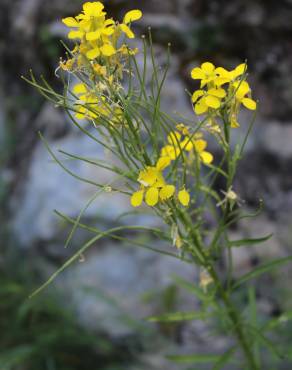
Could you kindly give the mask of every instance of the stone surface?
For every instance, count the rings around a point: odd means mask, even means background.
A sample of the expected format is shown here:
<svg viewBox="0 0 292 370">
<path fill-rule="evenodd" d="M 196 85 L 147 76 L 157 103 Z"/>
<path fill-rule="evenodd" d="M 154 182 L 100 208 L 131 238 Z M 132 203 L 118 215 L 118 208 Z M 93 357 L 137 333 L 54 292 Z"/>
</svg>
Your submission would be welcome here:
<svg viewBox="0 0 292 370">
<path fill-rule="evenodd" d="M 79 181 L 64 171 L 50 156 L 43 143 L 39 142 L 33 154 L 31 164 L 26 183 L 22 189 L 22 193 L 14 199 L 13 209 L 15 213 L 14 226 L 14 232 L 22 246 L 30 246 L 39 240 L 49 240 L 54 238 L 59 220 L 53 212 L 55 208 L 72 217 L 77 217 L 82 209 L 98 190 L 96 186 Z M 69 153 L 93 159 L 102 159 L 106 155 L 101 147 L 87 137 L 76 133 L 72 133 L 64 138 L 49 143 L 52 150 L 70 171 L 83 178 L 97 183 L 108 184 L 112 182 L 114 177 L 110 172 L 84 162 L 69 159 L 57 153 L 60 148 Z M 98 197 L 86 211 L 85 216 L 94 218 L 101 217 L 107 222 L 112 222 L 121 212 L 131 210 L 128 198 L 118 193 L 103 193 L 103 196 Z"/>
<path fill-rule="evenodd" d="M 98 243 L 92 247 L 90 252 L 85 254 L 85 261 L 68 268 L 59 281 L 59 287 L 70 300 L 80 321 L 89 328 L 94 328 L 93 322 L 98 323 L 98 327 L 109 333 L 114 337 L 130 335 L 145 324 L 144 319 L 149 316 L 159 314 L 161 309 L 161 298 L 165 289 L 175 282 L 171 275 L 175 274 L 195 283 L 198 278 L 197 270 L 191 265 L 186 264 L 172 257 L 166 257 L 137 247 L 120 244 Z M 195 310 L 198 305 L 196 299 L 183 291 L 179 292 L 173 303 L 173 310 Z M 169 251 L 176 253 L 173 247 L 166 246 Z M 155 241 L 155 246 L 159 247 L 160 242 Z M 146 300 L 147 295 L 154 298 Z"/>
<path fill-rule="evenodd" d="M 292 147 L 291 143 L 292 133 L 292 123 L 287 124 L 282 126 L 280 122 L 271 121 L 273 122 L 266 122 L 261 125 L 261 134 L 257 137 L 262 150 L 268 152 L 276 157 L 280 160 L 291 160 L 292 156 Z"/>
</svg>

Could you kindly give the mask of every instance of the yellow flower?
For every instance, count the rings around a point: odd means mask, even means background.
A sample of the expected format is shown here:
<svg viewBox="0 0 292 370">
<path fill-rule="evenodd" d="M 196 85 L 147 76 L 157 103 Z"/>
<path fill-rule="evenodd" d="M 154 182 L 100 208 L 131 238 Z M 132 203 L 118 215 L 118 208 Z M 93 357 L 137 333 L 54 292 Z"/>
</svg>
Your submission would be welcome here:
<svg viewBox="0 0 292 370">
<path fill-rule="evenodd" d="M 74 66 L 74 61 L 75 63 L 74 59 L 68 59 L 68 60 L 64 62 L 62 61 L 60 61 L 59 65 L 61 66 L 59 67 L 65 71 L 72 71 Z"/>
<path fill-rule="evenodd" d="M 165 201 L 173 196 L 175 192 L 175 186 L 166 183 L 162 174 L 162 170 L 166 168 L 169 165 L 170 161 L 168 158 L 159 158 L 155 166 L 149 166 L 145 169 L 139 172 L 138 181 L 141 185 L 141 189 L 133 193 L 131 199 L 131 204 L 133 207 L 137 207 L 141 205 L 145 195 L 145 200 L 146 204 L 150 206 L 154 206 L 160 201 Z"/>
<path fill-rule="evenodd" d="M 87 2 L 83 4 L 83 9 L 84 15 L 80 15 L 79 18 L 89 20 L 90 18 L 99 17 L 102 15 L 105 15 L 105 12 L 103 12 L 104 6 L 101 2 L 97 1 L 99 2 Z"/>
<path fill-rule="evenodd" d="M 201 64 L 201 67 L 196 67 L 192 69 L 191 73 L 191 77 L 196 80 L 201 80 L 201 88 L 208 84 L 208 85 L 212 85 L 213 87 L 222 85 L 225 83 L 230 81 L 230 77 L 228 71 L 221 67 L 217 68 L 213 64 L 209 62 L 204 62 L 206 63 Z"/>
<path fill-rule="evenodd" d="M 250 92 L 250 87 L 248 83 L 246 81 L 242 80 L 243 81 L 237 81 L 232 84 L 234 85 L 232 85 L 235 91 L 235 97 L 238 102 L 244 105 L 247 109 L 251 110 L 255 110 L 257 105 L 255 101 L 247 96 Z"/>
<path fill-rule="evenodd" d="M 95 64 L 92 64 L 92 67 L 94 71 L 96 74 L 101 76 L 105 78 L 107 73 L 107 71 L 106 67 L 101 65 L 97 63 L 93 63 Z"/>
<path fill-rule="evenodd" d="M 138 182 L 144 186 L 146 187 L 155 185 L 159 187 L 164 185 L 164 180 L 161 171 L 156 167 L 152 167 L 148 166 L 145 170 L 140 171 L 138 178 Z"/>
<path fill-rule="evenodd" d="M 83 39 L 82 38 L 89 33 L 95 31 L 95 24 L 99 28 L 104 24 L 106 14 L 103 10 L 105 6 L 100 2 L 86 2 L 83 6 L 83 10 L 80 14 L 75 17 L 68 17 L 63 19 L 62 22 L 68 27 L 77 29 L 69 32 L 68 37 L 72 39 L 77 38 Z"/>
<path fill-rule="evenodd" d="M 167 158 L 171 160 L 175 160 L 180 154 L 184 150 L 188 152 L 193 151 L 196 155 L 197 153 L 204 164 L 210 164 L 213 160 L 212 154 L 206 151 L 207 143 L 206 141 L 202 139 L 202 134 L 200 133 L 190 134 L 189 130 L 182 124 L 177 125 L 177 129 L 181 132 L 175 131 L 169 134 L 167 138 L 168 144 L 164 146 L 161 150 L 161 158 Z M 181 138 L 183 134 L 184 138 Z"/>
<path fill-rule="evenodd" d="M 77 83 L 73 88 L 73 93 L 78 96 L 79 100 L 73 104 L 76 110 L 75 115 L 77 119 L 95 119 L 102 116 L 110 116 L 110 111 L 106 104 L 105 98 L 101 98 L 97 97 L 94 91 L 91 91 L 87 85 L 83 83 Z"/>
<path fill-rule="evenodd" d="M 241 104 L 250 110 L 255 110 L 257 106 L 257 104 L 251 97 L 251 92 L 250 87 L 247 81 L 243 80 L 235 80 L 231 85 L 231 90 L 234 97 L 233 101 L 231 105 L 230 120 L 230 124 L 232 128 L 237 128 L 240 126 L 237 120 L 237 118 L 240 108 Z"/>
<path fill-rule="evenodd" d="M 125 56 L 132 55 L 136 55 L 138 52 L 138 48 L 130 49 L 126 44 L 122 44 L 122 46 L 117 50 L 123 55 L 127 55 Z"/>
<path fill-rule="evenodd" d="M 241 105 L 245 106 L 248 110 L 255 110 L 257 106 L 256 102 L 251 97 L 251 91 L 245 75 L 247 68 L 246 63 L 240 63 L 237 67 L 230 71 L 227 70 L 222 67 L 215 67 L 211 62 L 205 62 L 199 67 L 194 68 L 191 72 L 191 78 L 201 80 L 201 88 L 193 93 L 192 98 L 195 113 L 199 115 L 211 113 L 209 117 L 211 122 L 211 126 L 207 124 L 204 126 L 211 132 L 220 132 L 220 129 L 216 121 L 216 117 L 220 117 L 219 110 L 223 104 L 229 114 L 231 128 L 239 127 L 237 120 L 238 113 Z M 212 158 L 208 156 L 210 160 Z"/>
<path fill-rule="evenodd" d="M 212 163 L 213 159 L 213 155 L 207 151 L 205 150 L 207 146 L 207 141 L 202 139 L 195 139 L 185 138 L 183 145 L 185 150 L 190 152 L 192 150 L 199 155 L 200 159 L 204 164 L 208 164 Z"/>
<path fill-rule="evenodd" d="M 214 109 L 218 109 L 220 108 L 222 99 L 226 96 L 226 91 L 222 88 L 210 88 L 210 89 L 206 91 L 202 90 L 198 90 L 193 93 L 192 97 L 192 101 L 195 105 L 195 113 L 199 115 L 203 114 L 207 112 L 209 108 Z"/>
<path fill-rule="evenodd" d="M 104 5 L 100 1 L 96 2 L 86 2 L 83 6 L 82 12 L 75 17 L 67 17 L 62 20 L 65 25 L 71 29 L 68 35 L 69 39 L 80 39 L 80 52 L 90 60 L 93 60 L 100 57 L 110 58 L 118 52 L 125 56 L 125 48 L 117 49 L 119 43 L 118 43 L 121 33 L 125 34 L 128 38 L 134 38 L 135 36 L 130 27 L 131 23 L 141 18 L 142 14 L 141 10 L 133 10 L 126 13 L 123 20 L 123 23 L 119 24 L 112 19 L 106 19 L 106 13 L 104 10 Z M 115 62 L 120 63 L 117 59 Z"/>
<path fill-rule="evenodd" d="M 201 87 L 203 87 L 207 84 L 213 81 L 218 77 L 216 73 L 215 67 L 212 63 L 208 62 L 204 62 L 206 63 L 201 64 L 201 67 L 196 67 L 192 69 L 191 74 L 191 78 L 201 80 Z"/>
<path fill-rule="evenodd" d="M 176 125 L 176 129 L 184 135 L 190 135 L 190 133 L 188 127 L 183 124 L 184 123 L 181 123 Z"/>
<path fill-rule="evenodd" d="M 167 137 L 168 144 L 164 146 L 161 150 L 161 157 L 164 158 L 169 158 L 170 160 L 174 160 L 178 157 L 182 150 L 183 149 L 181 145 L 181 137 L 182 137 L 180 133 L 176 131 L 170 133 Z"/>
</svg>

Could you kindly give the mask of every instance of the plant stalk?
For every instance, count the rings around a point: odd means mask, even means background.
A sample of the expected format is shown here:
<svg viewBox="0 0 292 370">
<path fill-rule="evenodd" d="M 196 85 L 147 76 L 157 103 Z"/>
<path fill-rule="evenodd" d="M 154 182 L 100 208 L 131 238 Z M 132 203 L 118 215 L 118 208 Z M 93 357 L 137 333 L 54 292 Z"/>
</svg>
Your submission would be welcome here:
<svg viewBox="0 0 292 370">
<path fill-rule="evenodd" d="M 254 355 L 250 347 L 245 333 L 242 325 L 242 321 L 238 312 L 236 308 L 231 300 L 229 296 L 224 289 L 218 276 L 213 266 L 209 263 L 209 272 L 211 276 L 215 283 L 217 283 L 219 295 L 223 302 L 229 317 L 232 322 L 234 326 L 234 331 L 236 335 L 239 344 L 246 358 L 248 365 L 248 370 L 259 370 L 258 366 L 255 360 Z"/>
</svg>

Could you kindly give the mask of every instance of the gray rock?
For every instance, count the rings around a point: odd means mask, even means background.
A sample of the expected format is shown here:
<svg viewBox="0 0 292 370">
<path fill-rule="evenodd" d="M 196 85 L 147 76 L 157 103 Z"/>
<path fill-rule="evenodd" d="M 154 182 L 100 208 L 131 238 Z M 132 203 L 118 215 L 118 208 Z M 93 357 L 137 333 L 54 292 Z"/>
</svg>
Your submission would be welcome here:
<svg viewBox="0 0 292 370">
<path fill-rule="evenodd" d="M 272 234 L 271 238 L 261 244 L 253 247 L 247 247 L 245 248 L 250 249 L 252 254 L 257 256 L 261 260 L 284 257 L 286 253 L 284 247 L 280 241 L 280 235 L 277 223 L 272 221 L 264 214 L 263 214 L 251 220 L 243 220 L 240 224 L 240 228 L 242 231 L 245 238 L 259 238 L 267 236 Z"/>
<path fill-rule="evenodd" d="M 41 2 L 40 0 L 25 0 L 17 2 L 14 6 L 14 13 L 12 27 L 13 31 L 22 35 L 23 38 L 28 39 L 32 37 L 36 31 L 37 23 L 37 15 L 40 8 Z"/>
<path fill-rule="evenodd" d="M 292 144 L 291 146 L 292 138 L 292 124 L 288 124 L 284 125 L 276 121 L 270 122 L 263 122 L 261 125 L 261 133 L 258 137 L 259 142 L 261 145 L 263 150 L 274 155 L 281 160 L 286 160 L 292 158 Z"/>
<path fill-rule="evenodd" d="M 130 335 L 145 324 L 144 319 L 150 315 L 156 315 L 162 300 L 161 292 L 173 283 L 172 274 L 176 274 L 196 284 L 198 275 L 196 267 L 184 263 L 179 260 L 135 247 L 119 244 L 107 244 L 103 246 L 98 243 L 92 248 L 91 253 L 86 253 L 84 262 L 76 264 L 68 268 L 66 272 L 61 275 L 58 286 L 65 295 L 70 299 L 79 319 L 82 324 L 91 329 L 100 328 L 105 330 L 114 337 Z M 180 292 L 174 305 L 177 310 L 193 310 L 197 308 L 196 299 L 188 293 Z M 145 300 L 147 293 L 153 295 L 156 291 L 157 299 Z M 176 254 L 175 249 L 171 246 L 166 247 Z M 152 326 L 155 324 L 146 324 Z"/>
<path fill-rule="evenodd" d="M 40 239 L 51 240 L 57 232 L 59 220 L 52 211 L 57 209 L 72 217 L 76 217 L 89 200 L 98 190 L 97 186 L 82 182 L 69 175 L 56 163 L 51 158 L 44 145 L 40 142 L 34 152 L 26 182 L 21 193 L 14 200 L 13 208 L 15 216 L 13 224 L 15 233 L 21 244 L 27 246 Z M 105 159 L 105 153 L 99 145 L 84 135 L 73 133 L 66 137 L 49 143 L 51 149 L 55 152 L 60 149 L 73 154 L 94 159 Z M 121 194 L 111 192 L 97 198 L 87 210 L 84 216 L 91 217 L 102 217 L 106 220 L 111 221 L 117 217 L 121 212 L 130 210 L 129 199 Z M 60 159 L 69 170 L 85 179 L 106 185 L 113 181 L 114 176 L 108 171 L 81 161 L 71 160 L 57 153 Z"/>
</svg>

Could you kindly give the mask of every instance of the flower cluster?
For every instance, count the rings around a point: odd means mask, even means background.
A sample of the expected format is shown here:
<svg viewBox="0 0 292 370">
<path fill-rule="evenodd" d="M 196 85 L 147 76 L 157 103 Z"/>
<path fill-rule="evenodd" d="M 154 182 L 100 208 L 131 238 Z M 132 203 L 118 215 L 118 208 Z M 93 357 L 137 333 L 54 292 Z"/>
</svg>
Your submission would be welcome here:
<svg viewBox="0 0 292 370">
<path fill-rule="evenodd" d="M 162 172 L 170 163 L 170 159 L 167 157 L 160 157 L 155 166 L 149 166 L 145 169 L 139 172 L 138 181 L 141 185 L 139 190 L 133 193 L 131 199 L 131 203 L 134 208 L 141 205 L 145 196 L 145 201 L 147 205 L 151 206 L 155 206 L 160 202 L 164 202 L 171 198 L 175 195 L 175 186 L 170 184 L 166 183 L 164 178 Z M 190 195 L 184 188 L 178 192 L 178 199 L 182 205 L 187 206 L 190 201 Z"/>
<path fill-rule="evenodd" d="M 207 141 L 203 139 L 203 134 L 198 132 L 191 134 L 188 128 L 184 124 L 180 124 L 176 126 L 176 130 L 170 133 L 167 138 L 168 144 L 163 147 L 161 151 L 161 157 L 166 157 L 172 160 L 176 159 L 185 151 L 189 153 L 193 157 L 197 156 L 204 164 L 210 164 L 213 160 L 212 154 L 206 151 Z"/>
<path fill-rule="evenodd" d="M 133 10 L 126 13 L 121 24 L 111 18 L 107 18 L 104 9 L 104 5 L 99 2 L 87 2 L 83 5 L 83 9 L 81 13 L 74 17 L 67 17 L 62 20 L 65 25 L 71 29 L 68 34 L 68 38 L 76 41 L 76 47 L 71 51 L 72 58 L 60 64 L 61 68 L 65 70 L 74 70 L 74 68 L 81 69 L 85 67 L 91 66 L 93 72 L 100 72 L 100 66 L 107 66 L 103 73 L 108 72 L 108 76 L 112 70 L 121 67 L 120 62 L 123 56 L 130 54 L 134 54 L 137 50 L 131 50 L 121 41 L 121 37 L 124 36 L 131 39 L 136 37 L 131 29 L 131 22 L 141 19 L 142 13 L 140 10 Z"/>
<path fill-rule="evenodd" d="M 175 186 L 173 185 L 166 184 L 163 176 L 162 171 L 172 163 L 170 162 L 177 160 L 179 156 L 188 153 L 191 161 L 196 158 L 204 164 L 210 164 L 213 160 L 213 155 L 206 150 L 207 145 L 207 141 L 203 139 L 202 133 L 196 132 L 192 134 L 191 133 L 188 127 L 181 123 L 176 126 L 176 130 L 172 131 L 167 137 L 167 144 L 163 146 L 160 152 L 160 157 L 155 166 L 149 166 L 144 170 L 140 171 L 138 178 L 138 181 L 141 185 L 140 190 L 132 194 L 131 203 L 133 207 L 140 206 L 145 196 L 145 203 L 151 206 L 155 206 L 158 202 L 162 202 L 174 196 L 175 192 Z M 190 200 L 190 196 L 187 190 L 184 188 L 179 191 L 177 197 L 180 203 L 184 206 L 188 206 Z"/>
<path fill-rule="evenodd" d="M 95 120 L 95 123 L 97 118 L 107 118 L 107 121 L 112 124 L 119 123 L 120 119 L 122 116 L 122 110 L 118 104 L 108 104 L 106 96 L 99 96 L 95 90 L 90 88 L 84 83 L 77 83 L 73 88 L 73 93 L 79 99 L 74 103 L 75 117 L 78 119 L 88 119 Z"/>
<path fill-rule="evenodd" d="M 201 80 L 200 89 L 195 91 L 192 96 L 192 101 L 194 105 L 195 113 L 199 115 L 206 114 L 215 117 L 217 116 L 220 109 L 226 108 L 229 118 L 231 127 L 239 127 L 237 120 L 237 118 L 241 105 L 250 110 L 256 110 L 256 103 L 251 97 L 251 90 L 246 78 L 247 65 L 244 63 L 239 65 L 233 70 L 229 71 L 221 67 L 215 67 L 211 62 L 205 62 L 199 67 L 192 68 L 191 77 L 196 80 Z"/>
</svg>

